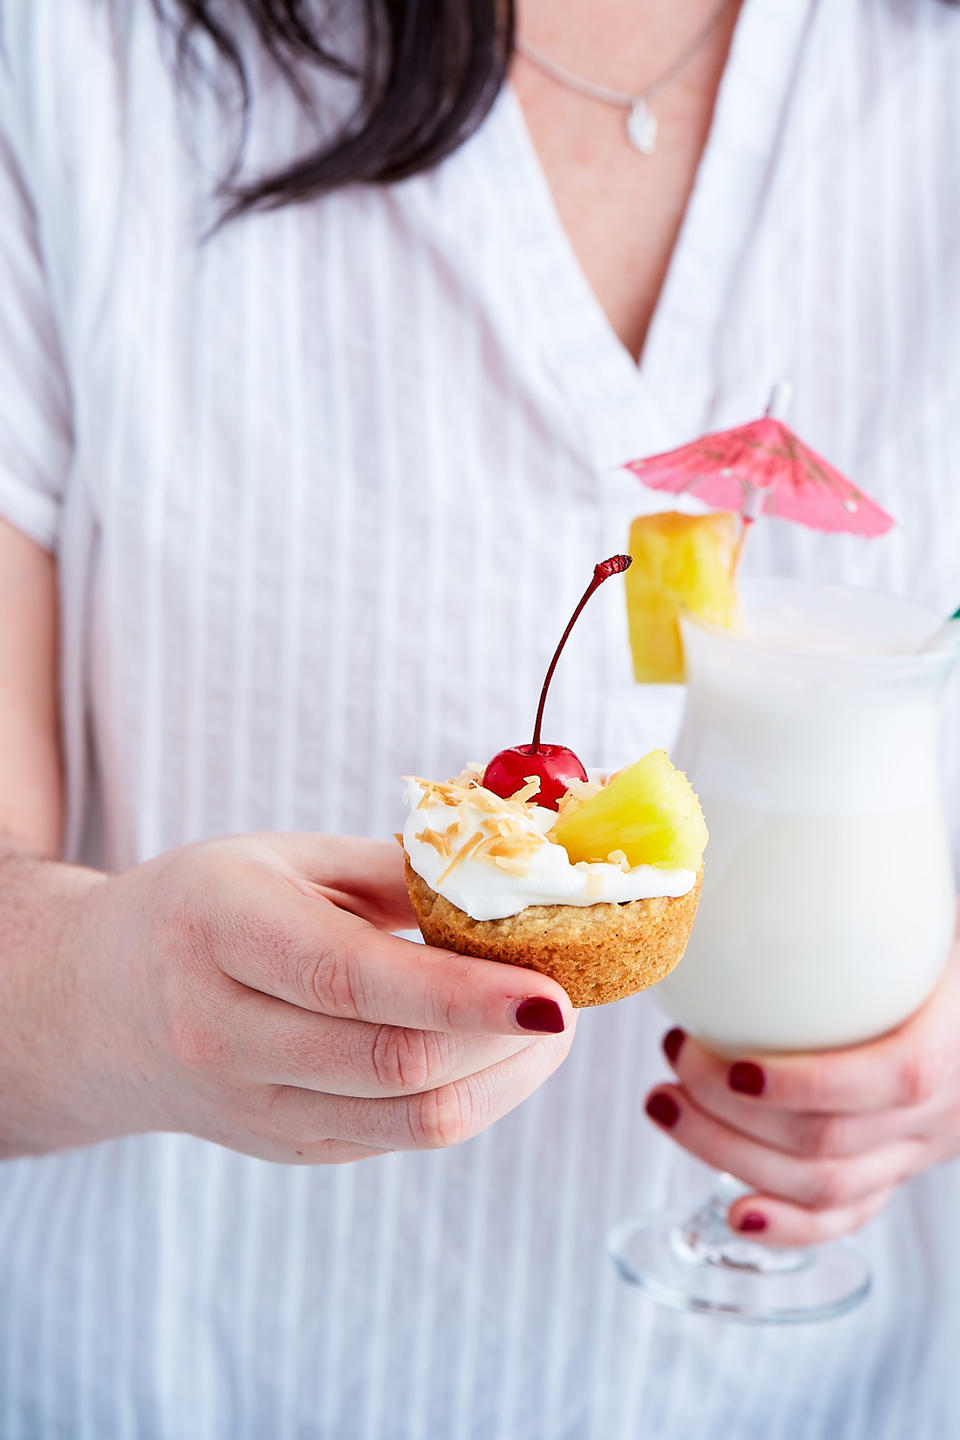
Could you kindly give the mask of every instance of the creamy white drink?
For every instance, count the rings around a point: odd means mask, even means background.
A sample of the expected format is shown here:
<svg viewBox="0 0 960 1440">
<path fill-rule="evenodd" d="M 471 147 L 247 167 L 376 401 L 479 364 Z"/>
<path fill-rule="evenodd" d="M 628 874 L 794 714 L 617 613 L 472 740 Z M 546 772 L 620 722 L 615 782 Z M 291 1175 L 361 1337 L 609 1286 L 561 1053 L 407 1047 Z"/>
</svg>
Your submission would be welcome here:
<svg viewBox="0 0 960 1440">
<path fill-rule="evenodd" d="M 710 834 L 700 908 L 685 957 L 658 993 L 680 1024 L 721 1052 L 826 1048 L 855 1043 L 881 1034 L 905 1020 L 931 992 L 947 958 L 956 921 L 954 877 L 940 792 L 939 755 L 940 696 L 953 655 L 914 653 L 937 627 L 939 617 L 916 606 L 868 592 L 769 580 L 744 584 L 746 632 L 739 636 L 691 619 L 682 621 L 688 676 L 687 704 L 675 758 L 699 794 Z"/>
</svg>

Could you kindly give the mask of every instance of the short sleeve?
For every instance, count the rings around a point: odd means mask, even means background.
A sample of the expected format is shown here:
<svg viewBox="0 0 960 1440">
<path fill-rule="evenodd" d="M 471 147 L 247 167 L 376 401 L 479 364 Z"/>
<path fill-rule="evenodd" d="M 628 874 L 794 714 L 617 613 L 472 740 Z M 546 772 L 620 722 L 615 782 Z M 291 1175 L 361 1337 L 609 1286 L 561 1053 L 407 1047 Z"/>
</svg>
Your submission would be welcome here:
<svg viewBox="0 0 960 1440">
<path fill-rule="evenodd" d="M 28 177 L 17 150 L 17 112 L 2 59 L 0 55 L 0 514 L 48 550 L 57 544 L 63 489 L 73 450 L 69 387 L 47 288 L 36 213 L 31 197 Z"/>
</svg>

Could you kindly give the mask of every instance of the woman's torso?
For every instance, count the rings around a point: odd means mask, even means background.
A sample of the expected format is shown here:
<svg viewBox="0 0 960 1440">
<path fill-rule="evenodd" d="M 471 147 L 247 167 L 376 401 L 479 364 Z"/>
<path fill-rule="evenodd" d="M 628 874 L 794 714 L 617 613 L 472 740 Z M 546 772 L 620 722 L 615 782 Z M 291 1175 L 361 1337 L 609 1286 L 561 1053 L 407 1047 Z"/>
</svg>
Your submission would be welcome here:
<svg viewBox="0 0 960 1440">
<path fill-rule="evenodd" d="M 217 122 L 212 100 L 195 100 L 201 127 L 188 146 L 148 5 L 25 0 L 5 16 L 21 162 L 34 183 L 50 295 L 71 393 L 74 439 L 59 525 L 73 852 L 119 867 L 199 836 L 265 826 L 387 835 L 400 825 L 400 774 L 444 775 L 526 736 L 544 662 L 596 559 L 623 548 L 629 517 L 656 504 L 617 464 L 759 411 L 773 380 L 793 379 L 797 428 L 903 521 L 875 544 L 769 526 L 752 547 L 754 567 L 876 585 L 950 611 L 960 598 L 960 391 L 956 60 L 960 59 L 960 17 L 935 2 L 747 0 L 678 250 L 637 373 L 579 272 L 509 93 L 465 149 L 434 172 L 387 190 L 357 190 L 225 227 L 204 242 Z M 0 1435 L 383 1439 L 606 1440 L 702 1436 L 933 1439 L 956 1428 L 950 1354 L 959 1338 L 948 1217 L 958 1198 L 952 1166 L 910 1187 L 863 1239 L 878 1269 L 878 1293 L 857 1316 L 790 1335 L 734 1330 L 651 1310 L 615 1278 L 601 1253 L 606 1227 L 629 1211 L 697 1195 L 705 1177 L 639 1118 L 664 1021 L 644 997 L 586 1016 L 569 1064 L 521 1110 L 460 1150 L 309 1172 L 268 1166 L 180 1136 L 145 1137 L 0 1168 Z M 591 763 L 615 765 L 670 737 L 679 697 L 632 686 L 621 596 L 600 592 L 558 675 L 546 727 Z M 255 118 L 253 163 L 287 151 L 299 135 L 288 101 L 274 89 Z M 955 832 L 960 830 L 960 766 L 948 776 Z M 18 494 L 0 474 L 0 504 L 14 514 Z"/>
</svg>

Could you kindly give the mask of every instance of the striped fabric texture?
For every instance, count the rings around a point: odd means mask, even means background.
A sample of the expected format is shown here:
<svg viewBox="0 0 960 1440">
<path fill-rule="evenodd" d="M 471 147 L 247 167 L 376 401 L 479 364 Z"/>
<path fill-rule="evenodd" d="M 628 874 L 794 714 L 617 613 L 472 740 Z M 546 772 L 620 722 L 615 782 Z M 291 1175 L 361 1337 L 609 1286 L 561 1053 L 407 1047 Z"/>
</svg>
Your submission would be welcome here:
<svg viewBox="0 0 960 1440">
<path fill-rule="evenodd" d="M 960 597 L 960 13 L 934 0 L 746 0 L 693 197 L 640 369 L 620 348 L 565 239 L 513 95 L 507 90 L 475 138 L 435 171 L 381 191 L 362 188 L 213 230 L 211 192 L 231 142 L 228 123 L 203 84 L 180 94 L 148 0 L 2 0 L 0 29 L 0 512 L 59 555 L 63 585 L 64 725 L 69 760 L 70 856 L 120 868 L 196 838 L 263 827 L 388 835 L 402 824 L 400 775 L 444 776 L 527 736 L 545 661 L 596 560 L 624 547 L 630 517 L 661 502 L 619 467 L 627 459 L 757 415 L 776 379 L 794 381 L 796 428 L 899 519 L 891 535 L 874 543 L 765 523 L 751 541 L 753 570 L 870 585 L 951 613 Z M 960 1433 L 960 1169 L 949 1164 L 909 1185 L 858 1240 L 876 1270 L 876 1293 L 858 1313 L 821 1327 L 746 1330 L 655 1310 L 616 1278 L 603 1253 L 608 1226 L 634 1211 L 698 1201 L 711 1178 L 642 1118 L 644 1089 L 664 1072 L 658 1042 L 668 1022 L 651 996 L 584 1014 L 572 1058 L 538 1094 L 486 1134 L 455 1150 L 311 1171 L 253 1161 L 190 1137 L 158 1134 L 0 1166 L 0 1438 L 7 1440 L 798 1440 L 946 1440 Z M 546 729 L 594 765 L 619 765 L 673 736 L 681 695 L 632 685 L 621 592 L 609 584 L 571 641 L 552 693 Z M 253 174 L 309 142 L 308 126 L 269 71 L 262 71 L 246 165 Z M 945 767 L 953 831 L 960 842 L 960 754 L 954 692 Z"/>
</svg>

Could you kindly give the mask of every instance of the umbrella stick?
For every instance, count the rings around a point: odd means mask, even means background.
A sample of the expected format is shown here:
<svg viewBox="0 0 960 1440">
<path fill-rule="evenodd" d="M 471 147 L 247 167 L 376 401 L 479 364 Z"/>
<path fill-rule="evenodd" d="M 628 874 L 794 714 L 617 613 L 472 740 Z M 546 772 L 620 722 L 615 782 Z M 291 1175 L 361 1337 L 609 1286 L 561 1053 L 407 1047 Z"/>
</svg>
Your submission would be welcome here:
<svg viewBox="0 0 960 1440">
<path fill-rule="evenodd" d="M 735 578 L 739 567 L 748 531 L 755 522 L 762 509 L 764 492 L 745 477 L 741 477 L 743 500 L 740 514 L 741 528 L 731 567 L 731 579 Z M 791 381 L 780 380 L 773 385 L 765 412 L 765 417 L 785 421 L 791 402 L 794 388 Z"/>
<path fill-rule="evenodd" d="M 792 399 L 794 387 L 792 382 L 782 380 L 774 383 L 765 412 L 765 418 L 780 420 L 785 422 Z"/>
<path fill-rule="evenodd" d="M 741 529 L 736 545 L 731 565 L 731 581 L 735 581 L 740 564 L 746 538 L 748 531 L 754 522 L 751 518 L 741 513 Z"/>
<path fill-rule="evenodd" d="M 732 579 L 736 576 L 748 532 L 755 522 L 762 509 L 765 492 L 741 475 L 740 480 L 743 499 L 740 512 L 741 528 L 733 560 L 731 572 Z"/>
</svg>

